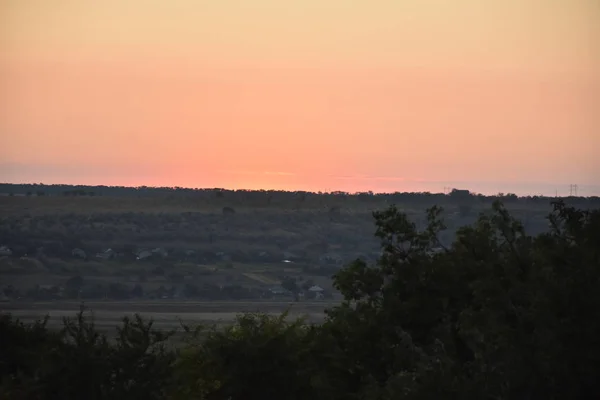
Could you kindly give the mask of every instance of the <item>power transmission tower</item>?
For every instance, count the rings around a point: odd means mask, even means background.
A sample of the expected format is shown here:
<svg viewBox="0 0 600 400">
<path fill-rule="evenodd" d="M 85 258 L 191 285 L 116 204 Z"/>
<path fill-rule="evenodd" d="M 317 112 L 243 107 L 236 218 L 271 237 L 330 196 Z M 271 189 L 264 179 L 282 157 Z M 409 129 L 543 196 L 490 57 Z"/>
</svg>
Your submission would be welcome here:
<svg viewBox="0 0 600 400">
<path fill-rule="evenodd" d="M 577 184 L 570 184 L 570 197 L 575 196 L 575 197 L 577 196 L 577 192 L 578 186 Z"/>
</svg>

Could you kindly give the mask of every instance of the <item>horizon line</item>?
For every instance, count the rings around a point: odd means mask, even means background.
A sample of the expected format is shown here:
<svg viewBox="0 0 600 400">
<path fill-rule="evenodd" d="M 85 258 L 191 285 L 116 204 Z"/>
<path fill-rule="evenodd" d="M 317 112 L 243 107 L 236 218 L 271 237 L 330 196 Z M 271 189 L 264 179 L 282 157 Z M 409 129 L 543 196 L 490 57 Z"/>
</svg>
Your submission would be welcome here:
<svg viewBox="0 0 600 400">
<path fill-rule="evenodd" d="M 256 189 L 244 188 L 211 187 L 189 186 L 163 186 L 135 185 L 118 185 L 96 184 L 80 184 L 58 183 L 26 182 L 14 183 L 16 182 L 0 182 L 0 185 L 6 185 L 53 186 L 90 187 L 122 188 L 129 189 L 137 189 L 141 188 L 156 189 L 191 190 L 195 190 L 214 191 L 219 190 L 232 191 L 277 192 L 294 193 L 296 192 L 318 194 L 327 194 L 344 193 L 350 195 L 358 195 L 368 193 L 376 195 L 415 194 L 449 195 L 451 191 L 447 192 L 441 191 L 437 192 L 427 191 L 383 191 L 371 190 L 361 191 L 329 190 L 331 189 L 319 190 L 283 189 L 265 188 Z M 467 188 L 446 187 L 446 189 L 453 190 L 467 190 L 470 194 L 475 196 L 494 197 L 501 195 L 506 196 L 513 195 L 519 198 L 530 197 L 555 198 L 568 198 L 572 197 L 579 198 L 591 198 L 600 197 L 597 195 L 551 195 L 530 193 L 524 195 L 511 192 L 500 192 L 493 194 L 487 194 L 471 190 Z M 437 181 L 425 181 L 428 183 L 437 183 Z M 594 185 L 585 185 L 588 186 L 596 186 Z"/>
</svg>

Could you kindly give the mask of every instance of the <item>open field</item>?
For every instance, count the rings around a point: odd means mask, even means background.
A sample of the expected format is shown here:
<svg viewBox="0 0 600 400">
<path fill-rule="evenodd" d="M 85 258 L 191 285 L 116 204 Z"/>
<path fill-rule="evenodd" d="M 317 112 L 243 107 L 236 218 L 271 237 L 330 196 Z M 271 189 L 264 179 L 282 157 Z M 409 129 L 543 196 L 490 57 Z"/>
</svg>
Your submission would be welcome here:
<svg viewBox="0 0 600 400">
<path fill-rule="evenodd" d="M 243 273 L 243 275 L 258 282 L 269 285 L 275 285 L 280 283 L 277 280 L 270 278 L 260 274 L 254 273 Z"/>
<path fill-rule="evenodd" d="M 0 209 L 4 215 L 18 215 L 26 213 L 33 215 L 80 213 L 98 212 L 109 213 L 131 212 L 168 213 L 194 212 L 211 213 L 220 213 L 225 206 L 234 207 L 237 213 L 258 213 L 262 212 L 279 213 L 298 211 L 309 211 L 313 212 L 326 211 L 335 206 L 343 206 L 348 210 L 360 213 L 382 208 L 388 204 L 388 200 L 375 198 L 364 201 L 350 197 L 343 199 L 332 196 L 323 196 L 305 199 L 297 198 L 291 198 L 284 201 L 269 200 L 266 194 L 257 199 L 240 197 L 233 198 L 199 197 L 113 197 L 99 196 L 95 197 L 29 196 L 0 196 Z"/>
<path fill-rule="evenodd" d="M 86 308 L 93 312 L 96 324 L 100 331 L 110 332 L 118 325 L 122 317 L 132 315 L 136 313 L 147 319 L 153 319 L 155 328 L 168 330 L 180 328 L 180 321 L 188 325 L 207 324 L 226 325 L 232 323 L 238 314 L 248 312 L 259 312 L 274 315 L 279 315 L 288 309 L 290 318 L 304 317 L 311 322 L 318 323 L 324 319 L 324 310 L 337 304 L 332 302 L 303 302 L 267 301 L 227 301 L 223 302 L 195 301 L 123 301 L 119 302 L 111 301 L 97 301 L 85 303 Z M 48 315 L 50 328 L 58 328 L 62 326 L 62 317 L 73 317 L 79 311 L 80 303 L 73 301 L 39 302 L 13 302 L 0 303 L 0 312 L 9 313 L 24 321 L 33 321 Z"/>
</svg>

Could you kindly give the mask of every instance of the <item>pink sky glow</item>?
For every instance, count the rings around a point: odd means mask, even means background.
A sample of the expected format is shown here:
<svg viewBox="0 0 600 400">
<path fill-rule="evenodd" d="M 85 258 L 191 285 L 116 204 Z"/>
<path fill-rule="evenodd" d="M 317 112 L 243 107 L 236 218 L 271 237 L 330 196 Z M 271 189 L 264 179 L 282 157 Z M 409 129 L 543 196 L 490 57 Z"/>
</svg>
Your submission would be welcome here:
<svg viewBox="0 0 600 400">
<path fill-rule="evenodd" d="M 0 181 L 53 183 L 362 191 L 442 191 L 444 186 L 458 186 L 485 193 L 512 192 L 523 194 L 567 194 L 569 183 L 579 184 L 581 195 L 600 195 L 600 3 L 596 0 L 464 0 L 348 1 L 296 0 L 210 1 L 184 0 L 4 0 L 0 5 Z"/>
</svg>

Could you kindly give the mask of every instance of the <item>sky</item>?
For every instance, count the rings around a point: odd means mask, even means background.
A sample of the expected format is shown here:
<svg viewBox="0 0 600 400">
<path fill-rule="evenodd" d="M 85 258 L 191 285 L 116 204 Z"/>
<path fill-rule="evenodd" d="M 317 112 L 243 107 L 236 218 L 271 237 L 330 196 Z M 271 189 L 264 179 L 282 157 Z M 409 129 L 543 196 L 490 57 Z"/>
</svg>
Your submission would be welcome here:
<svg viewBox="0 0 600 400">
<path fill-rule="evenodd" d="M 483 193 L 568 194 L 570 184 L 577 184 L 580 195 L 600 195 L 600 1 L 594 0 L 309 0 L 0 0 L 0 181 L 87 184 L 246 188 L 324 191 L 443 191 L 445 187 L 460 187 Z"/>
</svg>

